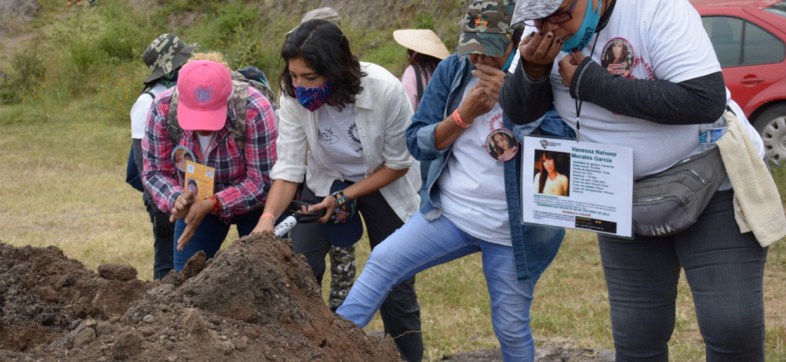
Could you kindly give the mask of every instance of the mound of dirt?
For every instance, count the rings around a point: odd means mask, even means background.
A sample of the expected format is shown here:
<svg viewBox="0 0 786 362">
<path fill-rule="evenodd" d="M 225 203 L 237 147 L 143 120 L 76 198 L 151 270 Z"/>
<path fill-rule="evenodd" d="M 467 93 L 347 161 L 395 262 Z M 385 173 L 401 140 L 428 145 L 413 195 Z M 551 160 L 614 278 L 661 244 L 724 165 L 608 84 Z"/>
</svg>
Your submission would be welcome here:
<svg viewBox="0 0 786 362">
<path fill-rule="evenodd" d="M 289 244 L 267 233 L 239 239 L 208 262 L 201 253 L 192 258 L 181 273 L 172 273 L 160 283 L 137 280 L 135 269 L 121 265 L 102 265 L 97 273 L 86 270 L 80 262 L 68 259 L 58 248 L 13 247 L 0 242 L 0 360 L 29 360 L 34 359 L 72 361 L 148 360 L 165 361 L 209 360 L 342 361 L 399 361 L 399 356 L 391 339 L 368 336 L 353 324 L 333 314 L 322 301 L 319 289 L 305 260 L 294 252 Z"/>
</svg>

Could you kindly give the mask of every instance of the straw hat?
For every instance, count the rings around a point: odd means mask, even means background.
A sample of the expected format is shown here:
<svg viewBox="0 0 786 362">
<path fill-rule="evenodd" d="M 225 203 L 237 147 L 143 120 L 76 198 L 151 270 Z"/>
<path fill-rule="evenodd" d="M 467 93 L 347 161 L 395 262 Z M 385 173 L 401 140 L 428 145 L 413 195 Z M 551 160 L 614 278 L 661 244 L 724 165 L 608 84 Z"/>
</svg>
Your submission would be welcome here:
<svg viewBox="0 0 786 362">
<path fill-rule="evenodd" d="M 451 54 L 439 38 L 436 33 L 429 29 L 401 29 L 393 32 L 394 39 L 401 45 L 416 52 L 432 56 L 439 59 L 445 59 Z"/>
</svg>

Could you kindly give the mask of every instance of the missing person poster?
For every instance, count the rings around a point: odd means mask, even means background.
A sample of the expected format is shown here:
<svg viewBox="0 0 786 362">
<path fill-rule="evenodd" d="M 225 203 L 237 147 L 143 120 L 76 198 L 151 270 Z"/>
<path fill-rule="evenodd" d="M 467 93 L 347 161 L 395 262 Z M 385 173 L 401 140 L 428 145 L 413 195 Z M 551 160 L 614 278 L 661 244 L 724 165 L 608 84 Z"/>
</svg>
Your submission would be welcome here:
<svg viewBox="0 0 786 362">
<path fill-rule="evenodd" d="M 627 237 L 632 237 L 632 149 L 618 146 L 534 137 L 526 137 L 523 143 L 522 182 L 522 222 L 527 223 L 573 228 Z"/>
<path fill-rule="evenodd" d="M 215 170 L 213 167 L 209 167 L 186 159 L 185 164 L 185 183 L 184 188 L 196 194 L 196 200 L 203 200 L 213 196 Z"/>
</svg>

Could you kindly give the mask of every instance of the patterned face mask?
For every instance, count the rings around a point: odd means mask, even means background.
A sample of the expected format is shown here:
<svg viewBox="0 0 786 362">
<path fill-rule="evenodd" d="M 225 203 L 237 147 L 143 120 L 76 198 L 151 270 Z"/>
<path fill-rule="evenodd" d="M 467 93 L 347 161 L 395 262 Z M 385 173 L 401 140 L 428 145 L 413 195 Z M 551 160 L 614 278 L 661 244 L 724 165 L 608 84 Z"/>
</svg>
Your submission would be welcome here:
<svg viewBox="0 0 786 362">
<path fill-rule="evenodd" d="M 328 82 L 320 87 L 295 87 L 296 96 L 300 104 L 307 109 L 312 112 L 316 111 L 332 97 L 333 93 L 333 88 L 332 83 Z"/>
<path fill-rule="evenodd" d="M 177 82 L 179 72 L 179 68 L 175 70 L 175 71 L 167 73 L 158 80 L 164 87 L 170 88 L 175 86 Z"/>
</svg>

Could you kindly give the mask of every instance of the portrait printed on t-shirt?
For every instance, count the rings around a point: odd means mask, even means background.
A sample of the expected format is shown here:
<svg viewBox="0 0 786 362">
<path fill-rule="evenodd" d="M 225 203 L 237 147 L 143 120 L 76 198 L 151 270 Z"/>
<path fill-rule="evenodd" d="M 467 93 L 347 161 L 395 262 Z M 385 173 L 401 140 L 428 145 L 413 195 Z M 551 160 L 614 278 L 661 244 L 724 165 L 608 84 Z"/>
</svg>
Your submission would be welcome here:
<svg viewBox="0 0 786 362">
<path fill-rule="evenodd" d="M 631 74 L 634 60 L 634 55 L 632 46 L 627 40 L 618 37 L 612 39 L 604 46 L 602 55 L 601 64 L 610 74 L 621 76 L 627 78 L 633 78 Z"/>
</svg>

